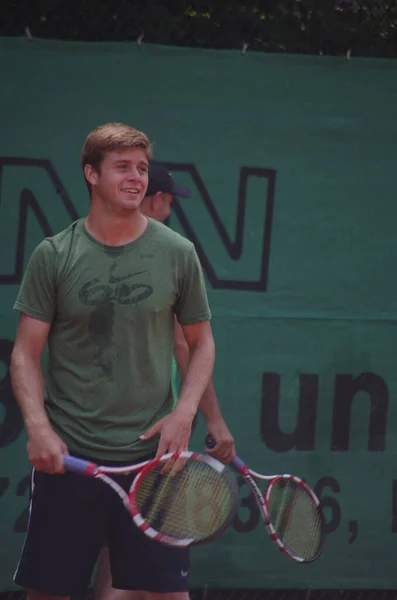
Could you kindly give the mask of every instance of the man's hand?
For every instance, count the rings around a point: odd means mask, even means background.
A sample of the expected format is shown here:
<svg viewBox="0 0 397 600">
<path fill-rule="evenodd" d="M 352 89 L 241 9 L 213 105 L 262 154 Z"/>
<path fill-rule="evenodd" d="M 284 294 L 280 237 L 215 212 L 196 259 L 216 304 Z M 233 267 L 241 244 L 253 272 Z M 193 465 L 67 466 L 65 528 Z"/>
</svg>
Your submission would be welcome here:
<svg viewBox="0 0 397 600">
<path fill-rule="evenodd" d="M 63 455 L 68 453 L 68 449 L 66 445 L 50 426 L 41 427 L 29 432 L 27 447 L 28 458 L 35 469 L 52 474 L 64 472 L 63 459 Z"/>
<path fill-rule="evenodd" d="M 176 407 L 171 413 L 156 423 L 140 437 L 141 439 L 146 440 L 151 438 L 156 435 L 160 435 L 159 443 L 157 449 L 156 458 L 160 457 L 165 454 L 175 452 L 180 452 L 188 450 L 188 446 L 191 434 L 192 426 L 194 415 Z M 176 461 L 173 471 L 174 473 L 181 469 L 186 461 Z M 167 471 L 172 465 L 167 462 L 163 471 Z"/>
<path fill-rule="evenodd" d="M 215 458 L 223 462 L 230 463 L 232 459 L 236 456 L 234 439 L 224 421 L 221 417 L 212 421 L 207 421 L 207 425 L 208 433 L 211 434 L 217 444 L 211 449 L 207 448 L 206 451 Z"/>
</svg>

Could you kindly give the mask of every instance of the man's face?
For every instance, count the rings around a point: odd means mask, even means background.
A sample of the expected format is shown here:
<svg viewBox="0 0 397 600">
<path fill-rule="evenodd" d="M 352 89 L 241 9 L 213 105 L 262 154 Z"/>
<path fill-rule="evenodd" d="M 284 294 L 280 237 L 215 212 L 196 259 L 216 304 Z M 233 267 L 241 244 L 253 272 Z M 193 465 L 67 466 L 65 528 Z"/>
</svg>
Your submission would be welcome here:
<svg viewBox="0 0 397 600">
<path fill-rule="evenodd" d="M 170 216 L 171 212 L 171 208 L 173 197 L 172 193 L 161 192 L 161 202 L 156 212 L 155 218 L 163 223 Z"/>
<path fill-rule="evenodd" d="M 141 207 L 141 211 L 144 215 L 152 218 L 158 221 L 163 222 L 170 216 L 173 197 L 171 193 L 162 192 L 158 192 L 152 196 L 146 197 L 143 202 Z"/>
<path fill-rule="evenodd" d="M 98 172 L 90 165 L 86 165 L 86 176 L 92 187 L 92 200 L 98 200 L 113 212 L 120 214 L 130 213 L 138 209 L 145 195 L 148 184 L 148 161 L 145 152 L 139 147 L 125 150 L 110 152 L 105 157 Z"/>
</svg>

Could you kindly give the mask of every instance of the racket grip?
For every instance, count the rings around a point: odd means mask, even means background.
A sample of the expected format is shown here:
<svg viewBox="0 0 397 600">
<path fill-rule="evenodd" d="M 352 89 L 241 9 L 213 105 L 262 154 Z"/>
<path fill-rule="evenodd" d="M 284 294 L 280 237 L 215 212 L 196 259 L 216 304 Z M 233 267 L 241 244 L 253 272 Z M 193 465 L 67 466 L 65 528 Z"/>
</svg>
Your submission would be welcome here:
<svg viewBox="0 0 397 600">
<path fill-rule="evenodd" d="M 94 463 L 68 455 L 64 455 L 63 459 L 64 465 L 65 470 L 76 473 L 83 474 L 91 474 L 93 470 L 96 466 Z"/>
<path fill-rule="evenodd" d="M 241 474 L 243 474 L 247 469 L 246 465 L 245 464 L 241 459 L 236 456 L 232 459 L 231 463 L 232 467 L 238 472 Z"/>
<path fill-rule="evenodd" d="M 241 459 L 236 456 L 232 459 L 231 464 L 231 466 L 238 472 L 242 474 L 247 470 L 247 468 L 245 464 Z M 212 435 L 208 434 L 205 439 L 205 443 L 206 447 L 210 449 L 215 447 L 216 443 L 216 442 Z"/>
</svg>

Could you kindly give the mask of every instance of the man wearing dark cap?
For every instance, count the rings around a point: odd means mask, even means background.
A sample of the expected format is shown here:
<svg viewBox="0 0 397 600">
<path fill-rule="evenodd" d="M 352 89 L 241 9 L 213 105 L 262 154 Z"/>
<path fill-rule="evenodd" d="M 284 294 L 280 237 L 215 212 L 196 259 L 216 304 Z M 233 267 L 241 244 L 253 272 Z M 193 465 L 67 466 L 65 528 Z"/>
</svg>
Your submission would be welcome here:
<svg viewBox="0 0 397 600">
<path fill-rule="evenodd" d="M 171 174 L 165 166 L 156 161 L 150 161 L 149 166 L 149 182 L 146 195 L 141 205 L 141 211 L 145 216 L 154 218 L 159 221 L 164 222 L 170 215 L 172 202 L 174 197 L 184 199 L 192 196 L 189 187 L 176 185 Z"/>
<path fill-rule="evenodd" d="M 140 206 L 141 214 L 161 222 L 166 221 L 170 215 L 172 202 L 174 197 L 186 199 L 192 195 L 189 188 L 185 186 L 180 186 L 175 183 L 171 174 L 165 166 L 157 161 L 149 161 L 149 182 L 146 195 Z M 208 431 L 217 442 L 216 446 L 208 452 L 216 458 L 229 463 L 235 455 L 234 440 L 221 414 L 212 379 L 202 398 L 199 408 L 206 420 Z M 134 592 L 112 588 L 112 580 L 110 568 L 108 547 L 104 547 L 101 554 L 94 584 L 93 600 L 135 600 Z M 177 388 L 176 384 L 177 372 L 177 367 L 183 380 L 189 360 L 189 347 L 185 339 L 182 328 L 175 317 L 174 359 L 172 366 L 172 377 L 171 381 L 174 395 L 174 403 L 177 399 Z"/>
</svg>

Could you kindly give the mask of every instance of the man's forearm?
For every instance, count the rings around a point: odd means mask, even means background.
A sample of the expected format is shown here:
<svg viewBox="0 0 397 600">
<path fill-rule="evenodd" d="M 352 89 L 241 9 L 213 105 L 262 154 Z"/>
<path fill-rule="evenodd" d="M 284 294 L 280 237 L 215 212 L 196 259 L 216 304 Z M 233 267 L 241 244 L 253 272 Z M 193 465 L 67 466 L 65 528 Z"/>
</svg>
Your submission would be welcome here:
<svg viewBox="0 0 397 600">
<path fill-rule="evenodd" d="M 212 339 L 189 348 L 189 361 L 183 379 L 181 392 L 176 407 L 178 409 L 182 409 L 191 412 L 192 416 L 195 415 L 202 399 L 206 392 L 211 380 L 215 357 L 215 347 Z"/>
<path fill-rule="evenodd" d="M 212 378 L 211 379 L 202 397 L 198 408 L 203 415 L 207 422 L 213 420 L 221 419 L 222 417 L 218 402 L 217 397 Z M 184 380 L 187 370 L 189 362 L 189 347 L 185 339 L 182 329 L 177 321 L 175 324 L 176 332 L 176 337 L 174 349 L 174 352 L 178 368 L 182 381 Z"/>
<path fill-rule="evenodd" d="M 199 407 L 200 412 L 202 413 L 207 422 L 222 418 L 222 416 L 217 397 L 216 393 L 212 379 L 211 380 L 204 393 L 200 402 Z"/>
<path fill-rule="evenodd" d="M 40 360 L 26 356 L 18 351 L 14 351 L 11 360 L 11 377 L 13 392 L 22 414 L 23 419 L 28 433 L 41 428 L 50 426 L 49 421 L 44 406 L 44 383 Z"/>
</svg>

